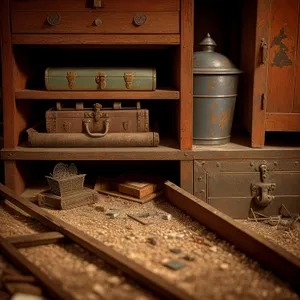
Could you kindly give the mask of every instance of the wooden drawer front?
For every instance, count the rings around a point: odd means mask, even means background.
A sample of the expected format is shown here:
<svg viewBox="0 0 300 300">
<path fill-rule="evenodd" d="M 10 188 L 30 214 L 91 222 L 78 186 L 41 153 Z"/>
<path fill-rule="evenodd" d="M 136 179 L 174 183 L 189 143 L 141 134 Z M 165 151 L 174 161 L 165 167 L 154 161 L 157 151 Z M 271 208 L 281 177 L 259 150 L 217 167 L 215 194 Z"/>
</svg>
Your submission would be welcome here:
<svg viewBox="0 0 300 300">
<path fill-rule="evenodd" d="M 291 212 L 300 213 L 300 158 L 299 160 L 271 161 L 225 161 L 227 162 L 217 161 L 202 162 L 196 161 L 194 164 L 194 194 L 202 200 L 207 202 L 218 209 L 234 218 L 246 218 L 250 215 L 250 208 L 268 215 L 276 215 L 280 214 L 280 208 L 283 203 Z M 269 195 L 274 196 L 269 205 L 262 207 L 256 204 L 254 200 L 254 195 L 251 186 L 262 183 L 262 173 L 260 169 L 261 164 L 267 166 L 265 183 L 273 183 L 276 185 L 274 190 L 269 192 Z"/>
<path fill-rule="evenodd" d="M 12 33 L 130 33 L 134 34 L 147 33 L 171 33 L 169 34 L 179 33 L 179 12 L 142 12 L 138 13 L 134 12 L 117 12 L 113 13 L 107 12 L 59 12 L 59 24 L 55 25 L 50 25 L 47 20 L 47 16 L 58 16 L 56 12 L 51 13 L 43 12 L 24 12 L 16 11 L 12 13 Z M 147 19 L 143 25 L 137 26 L 134 22 L 135 15 L 146 15 Z"/>
<path fill-rule="evenodd" d="M 40 10 L 55 11 L 57 10 L 62 11 L 83 11 L 89 9 L 94 9 L 94 0 L 27 0 L 11 0 L 11 6 L 13 11 L 19 10 L 26 11 L 42 11 Z M 101 0 L 101 7 L 96 10 L 103 11 L 168 11 L 178 11 L 180 7 L 180 0 L 114 0 Z"/>
</svg>

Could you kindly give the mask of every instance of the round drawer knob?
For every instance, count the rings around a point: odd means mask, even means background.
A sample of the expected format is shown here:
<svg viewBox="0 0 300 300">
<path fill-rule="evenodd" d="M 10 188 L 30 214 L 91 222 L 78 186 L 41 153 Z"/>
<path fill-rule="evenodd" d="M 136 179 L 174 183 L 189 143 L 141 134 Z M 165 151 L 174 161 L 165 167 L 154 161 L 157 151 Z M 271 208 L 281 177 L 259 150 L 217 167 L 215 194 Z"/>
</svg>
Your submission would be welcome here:
<svg viewBox="0 0 300 300">
<path fill-rule="evenodd" d="M 145 24 L 147 20 L 147 16 L 143 14 L 143 15 L 138 14 L 136 15 L 135 15 L 133 20 L 135 25 L 137 26 L 141 26 Z"/>
<path fill-rule="evenodd" d="M 101 26 L 103 22 L 102 21 L 100 18 L 97 18 L 96 20 L 95 18 L 94 25 L 99 27 L 100 26 Z"/>
<path fill-rule="evenodd" d="M 61 20 L 61 16 L 58 14 L 52 14 L 54 15 L 49 15 L 47 16 L 47 20 L 48 24 L 54 26 L 54 25 L 58 25 L 59 24 Z"/>
</svg>

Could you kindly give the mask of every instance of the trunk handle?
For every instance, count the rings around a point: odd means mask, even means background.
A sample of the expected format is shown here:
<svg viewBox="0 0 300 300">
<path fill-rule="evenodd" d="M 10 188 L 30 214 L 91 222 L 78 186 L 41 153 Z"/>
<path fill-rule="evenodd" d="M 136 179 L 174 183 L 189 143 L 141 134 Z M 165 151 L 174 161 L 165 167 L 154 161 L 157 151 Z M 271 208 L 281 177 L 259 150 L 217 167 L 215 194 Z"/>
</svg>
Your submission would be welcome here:
<svg viewBox="0 0 300 300">
<path fill-rule="evenodd" d="M 110 119 L 105 119 L 104 123 L 105 129 L 104 133 L 92 133 L 89 128 L 89 123 L 91 123 L 91 120 L 83 120 L 84 127 L 86 131 L 87 134 L 91 137 L 103 137 L 108 133 L 110 125 Z"/>
</svg>

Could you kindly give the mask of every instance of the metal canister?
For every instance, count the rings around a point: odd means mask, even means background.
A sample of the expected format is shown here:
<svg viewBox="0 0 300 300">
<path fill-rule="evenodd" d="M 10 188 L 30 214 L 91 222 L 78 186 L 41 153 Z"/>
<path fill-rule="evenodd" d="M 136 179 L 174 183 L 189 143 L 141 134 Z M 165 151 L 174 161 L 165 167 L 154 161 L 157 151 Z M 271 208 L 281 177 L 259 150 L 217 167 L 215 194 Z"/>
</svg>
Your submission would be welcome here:
<svg viewBox="0 0 300 300">
<path fill-rule="evenodd" d="M 215 52 L 216 44 L 214 40 L 208 35 L 200 42 L 201 50 L 194 53 L 193 74 L 193 142 L 195 144 L 219 145 L 228 143 L 230 139 L 238 87 L 239 74 L 243 72 L 236 68 L 230 60 L 225 56 L 219 53 Z"/>
</svg>

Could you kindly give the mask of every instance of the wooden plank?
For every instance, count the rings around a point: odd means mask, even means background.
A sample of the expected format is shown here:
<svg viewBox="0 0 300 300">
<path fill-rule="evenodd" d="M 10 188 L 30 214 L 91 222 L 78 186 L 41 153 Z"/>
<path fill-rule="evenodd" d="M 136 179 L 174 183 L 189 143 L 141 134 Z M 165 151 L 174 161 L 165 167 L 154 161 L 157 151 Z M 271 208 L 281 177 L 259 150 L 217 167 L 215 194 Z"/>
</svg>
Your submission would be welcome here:
<svg viewBox="0 0 300 300">
<path fill-rule="evenodd" d="M 292 112 L 295 91 L 294 87 L 295 83 L 295 60 L 297 47 L 298 19 L 299 0 L 272 0 L 272 4 L 271 19 L 272 21 L 270 33 L 269 56 L 268 65 L 268 89 L 267 112 Z"/>
<path fill-rule="evenodd" d="M 15 64 L 12 46 L 11 42 L 10 21 L 10 7 L 9 0 L 3 0 L 0 4 L 1 12 L 0 27 L 0 31 L 2 67 L 2 88 L 3 110 L 3 118 L 4 138 L 4 147 L 13 147 L 17 146 L 18 142 L 18 131 L 17 116 L 15 100 Z"/>
<path fill-rule="evenodd" d="M 13 245 L 17 248 L 30 247 L 42 245 L 45 245 L 53 243 L 57 243 L 65 241 L 65 239 L 64 235 L 59 232 L 44 232 L 46 233 L 41 233 L 28 235 L 18 236 L 11 236 L 6 238 L 7 242 Z"/>
<path fill-rule="evenodd" d="M 164 160 L 171 161 L 187 161 L 195 159 L 243 159 L 286 158 L 291 158 L 300 159 L 300 150 L 299 146 L 287 147 L 289 146 L 266 146 L 263 148 L 255 149 L 238 144 L 228 144 L 221 147 L 209 146 L 194 146 L 192 150 L 181 151 L 174 148 L 163 146 L 152 148 L 144 147 L 146 148 L 76 148 L 72 149 L 64 148 L 33 148 L 27 147 L 5 148 L 1 150 L 1 159 L 5 161 L 5 165 L 9 162 L 32 160 L 43 161 L 57 161 L 70 160 L 71 156 L 73 161 L 84 160 L 89 161 L 100 160 L 107 161 L 120 160 L 124 161 L 133 160 L 160 161 Z"/>
<path fill-rule="evenodd" d="M 92 6 L 93 1 L 71 0 L 42 0 L 44 1 L 36 0 L 12 0 L 12 10 L 31 11 L 38 11 L 42 10 L 47 11 L 90 11 L 96 9 Z M 165 11 L 180 10 L 180 0 L 163 0 L 165 1 L 157 0 L 132 0 L 128 1 L 120 0 L 107 0 L 102 2 L 102 7 L 97 9 L 99 12 L 104 11 L 143 11 L 147 10 L 152 11 Z"/>
<path fill-rule="evenodd" d="M 194 193 L 194 163 L 191 159 L 191 161 L 180 161 L 180 187 L 188 192 L 192 194 Z"/>
<path fill-rule="evenodd" d="M 232 243 L 246 254 L 253 258 L 266 267 L 277 273 L 278 276 L 290 282 L 295 289 L 295 290 L 300 291 L 299 279 L 300 277 L 300 259 L 281 247 L 239 224 L 231 218 L 220 211 L 183 190 L 171 182 L 166 182 L 166 196 L 171 203 L 181 209 L 186 213 L 217 234 L 222 238 Z"/>
<path fill-rule="evenodd" d="M 266 131 L 293 131 L 297 132 L 300 131 L 300 113 L 285 113 L 287 114 L 281 113 L 268 113 L 266 117 Z"/>
<path fill-rule="evenodd" d="M 180 69 L 180 134 L 180 149 L 187 150 L 192 148 L 192 121 L 193 93 L 193 50 L 194 28 L 194 0 L 181 0 L 181 31 L 180 54 L 180 61 L 176 63 Z"/>
<path fill-rule="evenodd" d="M 171 284 L 172 283 L 150 271 L 127 257 L 122 255 L 110 247 L 107 246 L 98 240 L 88 235 L 69 224 L 54 216 L 46 212 L 42 209 L 18 196 L 5 186 L 0 183 L 0 193 L 8 200 L 38 220 L 49 229 L 63 233 L 67 237 L 87 250 L 99 257 L 103 259 L 109 264 L 119 269 L 143 286 L 158 294 L 165 299 L 191 299 L 191 297 L 184 291 Z"/>
<path fill-rule="evenodd" d="M 9 160 L 11 161 L 5 161 L 4 163 L 5 177 L 5 184 L 10 188 L 20 195 L 24 191 L 25 187 L 25 182 L 23 177 L 21 173 L 20 166 L 18 162 L 14 160 Z"/>
<path fill-rule="evenodd" d="M 169 34 L 153 35 L 149 34 L 145 35 L 124 34 L 120 35 L 104 34 L 100 36 L 99 34 L 32 34 L 12 34 L 12 44 L 23 44 L 46 45 L 180 45 L 180 34 Z"/>
<path fill-rule="evenodd" d="M 179 91 L 166 89 L 158 89 L 154 91 L 133 91 L 129 92 L 123 91 L 122 92 L 116 91 L 76 91 L 75 93 L 72 91 L 57 91 L 35 90 L 26 89 L 22 90 L 16 90 L 16 99 L 21 100 L 78 100 L 103 100 L 126 99 L 133 99 L 154 100 L 158 99 L 165 100 L 179 100 Z"/>
<path fill-rule="evenodd" d="M 257 6 L 256 33 L 255 37 L 250 37 L 256 39 L 255 47 L 254 60 L 255 71 L 254 72 L 254 82 L 253 101 L 252 110 L 251 147 L 263 147 L 265 142 L 265 119 L 266 107 L 262 107 L 263 94 L 266 99 L 267 95 L 267 81 L 268 63 L 262 63 L 262 52 L 261 48 L 262 40 L 263 39 L 269 47 L 270 43 L 270 39 L 271 13 L 271 0 L 259 0 Z"/>
<path fill-rule="evenodd" d="M 12 11 L 11 19 L 12 29 L 12 34 L 16 33 L 53 34 L 59 33 L 78 34 L 148 34 L 177 34 L 180 32 L 179 28 L 180 20 L 178 11 L 160 12 L 156 12 L 142 11 L 147 17 L 147 22 L 142 26 L 136 26 L 133 21 L 134 17 L 138 13 L 134 12 L 103 12 L 95 11 L 73 12 L 68 11 L 64 12 L 60 12 L 61 20 L 58 26 L 51 26 L 46 22 L 49 11 Z M 102 20 L 101 26 L 95 26 L 94 23 L 98 19 Z M 24 19 L 28 21 L 23 22 Z"/>
<path fill-rule="evenodd" d="M 41 285 L 49 295 L 55 299 L 59 299 L 63 300 L 68 299 L 76 299 L 72 295 L 62 289 L 61 285 L 56 282 L 51 281 L 45 274 L 45 273 L 40 270 L 25 257 L 12 245 L 2 236 L 0 234 L 0 246 L 1 244 L 0 250 L 6 257 L 22 271 L 26 273 L 30 273 L 37 278 Z"/>
</svg>

